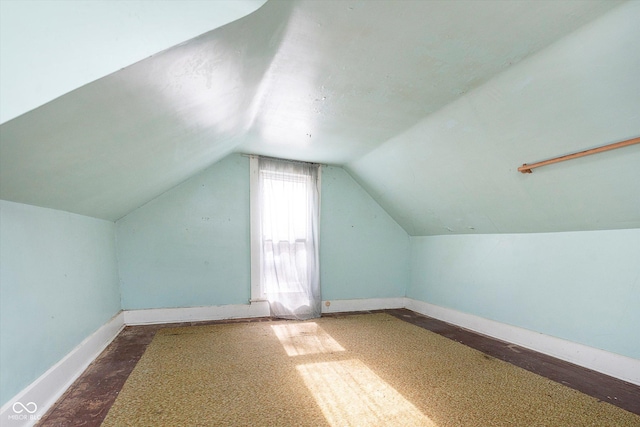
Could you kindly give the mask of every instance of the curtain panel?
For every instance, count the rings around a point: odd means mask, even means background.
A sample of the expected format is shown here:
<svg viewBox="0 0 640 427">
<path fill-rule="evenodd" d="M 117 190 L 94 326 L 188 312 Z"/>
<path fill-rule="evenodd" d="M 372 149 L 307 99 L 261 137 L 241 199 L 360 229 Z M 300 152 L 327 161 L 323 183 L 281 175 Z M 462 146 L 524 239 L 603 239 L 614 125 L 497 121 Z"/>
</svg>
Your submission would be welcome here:
<svg viewBox="0 0 640 427">
<path fill-rule="evenodd" d="M 320 205 L 319 179 L 320 165 L 294 162 L 260 157 L 259 162 L 259 192 L 258 201 L 260 209 L 261 265 L 261 284 L 265 297 L 269 302 L 272 316 L 290 319 L 306 319 L 320 317 L 321 311 L 321 303 L 318 236 Z"/>
</svg>

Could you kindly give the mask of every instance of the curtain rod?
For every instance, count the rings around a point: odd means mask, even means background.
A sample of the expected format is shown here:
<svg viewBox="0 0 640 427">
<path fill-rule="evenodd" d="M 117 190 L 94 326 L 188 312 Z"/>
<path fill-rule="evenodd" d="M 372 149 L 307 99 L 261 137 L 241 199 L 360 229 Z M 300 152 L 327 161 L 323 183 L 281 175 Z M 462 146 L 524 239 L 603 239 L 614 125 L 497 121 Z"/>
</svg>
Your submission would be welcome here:
<svg viewBox="0 0 640 427">
<path fill-rule="evenodd" d="M 314 162 L 311 162 L 296 160 L 279 158 L 275 157 L 267 156 L 252 154 L 241 153 L 241 156 L 253 158 L 261 158 L 273 160 L 283 161 L 293 163 L 312 165 L 325 166 L 332 166 L 327 164 Z"/>
<path fill-rule="evenodd" d="M 562 156 L 531 164 L 524 164 L 517 169 L 522 173 L 532 173 L 532 169 L 551 164 L 565 161 L 589 155 L 612 150 L 615 149 L 640 143 L 640 137 L 636 137 L 631 139 L 591 149 Z"/>
</svg>

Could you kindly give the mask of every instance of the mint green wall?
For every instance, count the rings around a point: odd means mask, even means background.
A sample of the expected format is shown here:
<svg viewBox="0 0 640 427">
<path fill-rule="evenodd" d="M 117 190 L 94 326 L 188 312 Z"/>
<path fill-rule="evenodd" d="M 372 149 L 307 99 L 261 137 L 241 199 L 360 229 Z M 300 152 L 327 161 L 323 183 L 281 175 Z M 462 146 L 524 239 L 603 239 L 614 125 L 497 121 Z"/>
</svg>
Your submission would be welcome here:
<svg viewBox="0 0 640 427">
<path fill-rule="evenodd" d="M 250 296 L 249 159 L 233 154 L 118 221 L 116 226 L 121 289 L 124 309 L 202 306 L 248 303 Z M 337 299 L 403 296 L 408 280 L 409 237 L 402 228 L 390 218 L 342 168 L 324 167 L 323 171 L 321 223 L 321 276 L 323 299 Z"/>
<path fill-rule="evenodd" d="M 205 306 L 248 303 L 250 296 L 249 172 L 249 158 L 233 155 L 228 157 L 138 209 L 116 223 L 119 266 L 123 309 Z"/>
<path fill-rule="evenodd" d="M 63 212 L 0 200 L 0 405 L 5 403 L 56 363 L 120 310 L 120 297 L 118 288 L 115 243 L 115 225 L 111 222 Z"/>
<path fill-rule="evenodd" d="M 631 357 L 640 358 L 640 257 L 640 229 L 526 234 L 467 235 L 411 237 L 411 280 L 407 293 L 408 297 L 472 314 Z"/>
<path fill-rule="evenodd" d="M 322 197 L 320 250 L 322 294 L 324 300 L 366 298 L 403 297 L 409 280 L 409 238 L 407 234 L 344 169 L 335 167 L 324 167 L 322 174 Z"/>
</svg>

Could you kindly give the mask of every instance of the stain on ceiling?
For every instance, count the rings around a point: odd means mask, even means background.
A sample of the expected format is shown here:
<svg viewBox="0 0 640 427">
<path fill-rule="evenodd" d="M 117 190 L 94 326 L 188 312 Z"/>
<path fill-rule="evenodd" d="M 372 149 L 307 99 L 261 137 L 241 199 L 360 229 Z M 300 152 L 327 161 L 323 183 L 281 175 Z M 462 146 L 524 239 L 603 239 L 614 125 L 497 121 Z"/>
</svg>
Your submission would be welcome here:
<svg viewBox="0 0 640 427">
<path fill-rule="evenodd" d="M 539 217 L 518 220 L 519 210 L 499 207 L 503 193 L 534 209 L 539 190 L 512 172 L 520 163 L 562 153 L 570 148 L 567 144 L 537 151 L 528 144 L 520 151 L 508 145 L 530 130 L 525 123 L 517 129 L 499 127 L 502 120 L 510 120 L 509 104 L 499 103 L 514 84 L 524 93 L 541 79 L 569 78 L 550 69 L 527 71 L 541 54 L 547 69 L 562 53 L 553 53 L 553 47 L 578 30 L 625 7 L 637 15 L 636 4 L 612 1 L 402 1 L 270 1 L 249 15 L 103 77 L 0 125 L 0 195 L 3 199 L 57 209 L 114 221 L 231 153 L 244 152 L 344 166 L 411 235 L 454 233 L 538 231 L 640 226 L 636 204 L 629 205 L 615 225 L 609 219 L 594 226 L 594 219 L 575 220 L 570 212 L 548 212 Z M 459 171 L 457 163 L 486 164 L 488 170 L 499 170 L 506 175 Z M 534 93 L 513 102 L 524 110 L 538 102 Z M 635 130 L 623 128 L 618 134 L 597 135 L 602 144 L 631 133 Z M 486 100 L 494 111 L 478 115 Z M 442 127 L 453 131 L 439 136 L 435 129 Z M 498 166 L 508 159 L 511 170 Z M 500 131 L 508 137 L 491 138 Z M 500 86 L 502 75 L 511 76 Z"/>
</svg>

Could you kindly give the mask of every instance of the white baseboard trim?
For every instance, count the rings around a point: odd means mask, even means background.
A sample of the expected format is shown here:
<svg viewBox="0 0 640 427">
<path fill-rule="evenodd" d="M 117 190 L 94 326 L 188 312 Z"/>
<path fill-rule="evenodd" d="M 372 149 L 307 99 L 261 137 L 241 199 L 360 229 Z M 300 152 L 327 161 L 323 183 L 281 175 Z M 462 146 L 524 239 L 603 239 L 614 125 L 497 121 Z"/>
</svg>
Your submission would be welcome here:
<svg viewBox="0 0 640 427">
<path fill-rule="evenodd" d="M 405 307 L 410 310 L 477 332 L 533 350 L 634 384 L 640 385 L 640 360 L 602 350 L 529 330 L 495 321 L 417 300 L 406 298 Z"/>
<path fill-rule="evenodd" d="M 32 383 L 11 399 L 0 408 L 0 424 L 4 426 L 31 426 L 35 424 L 67 389 L 72 384 L 119 333 L 124 327 L 124 314 L 120 312 L 105 324 L 85 339 L 74 349 Z M 33 408 L 37 408 L 33 414 L 29 413 Z"/>
<path fill-rule="evenodd" d="M 35 424 L 67 389 L 119 333 L 127 325 L 137 325 L 191 322 L 239 318 L 270 317 L 269 303 L 265 301 L 256 301 L 249 304 L 177 308 L 165 308 L 121 311 L 37 379 L 0 408 L 0 424 L 15 426 L 30 426 Z M 329 308 L 323 305 L 323 312 L 341 312 L 403 307 L 405 298 L 392 298 L 366 299 L 332 301 Z M 32 415 L 20 405 L 25 405 L 31 411 L 35 404 L 37 409 Z M 16 406 L 17 414 L 13 408 L 17 401 L 21 404 Z"/>
<path fill-rule="evenodd" d="M 151 309 L 122 311 L 90 336 L 34 382 L 11 399 L 0 410 L 0 421 L 8 426 L 32 426 L 46 412 L 87 367 L 118 334 L 125 325 L 141 325 L 259 317 L 267 317 L 271 314 L 267 301 L 257 301 L 250 304 L 201 307 Z M 480 333 L 552 356 L 640 386 L 640 360 L 635 359 L 517 327 L 405 297 L 339 300 L 323 300 L 322 313 L 332 313 L 404 308 Z M 17 415 L 12 408 L 17 401 L 32 408 L 29 402 L 37 404 L 37 410 L 33 415 L 24 411 Z"/>
<path fill-rule="evenodd" d="M 336 313 L 343 312 L 364 311 L 386 309 L 403 308 L 405 305 L 405 297 L 391 297 L 389 298 L 350 299 L 346 300 L 326 300 L 322 302 L 322 313 Z"/>
<path fill-rule="evenodd" d="M 257 301 L 249 304 L 193 307 L 177 308 L 168 308 L 129 310 L 124 311 L 124 321 L 126 325 L 139 325 L 172 323 L 204 321 L 240 318 L 266 317 L 270 316 L 269 302 L 263 301 Z"/>
<path fill-rule="evenodd" d="M 135 325 L 158 324 L 218 320 L 239 318 L 270 317 L 270 309 L 267 301 L 255 301 L 250 304 L 242 305 L 229 305 L 196 307 L 129 310 L 124 310 L 124 321 L 126 325 Z M 322 306 L 322 313 L 328 313 L 375 310 L 379 309 L 404 308 L 405 300 L 404 296 L 394 298 L 378 298 L 323 301 Z"/>
</svg>

